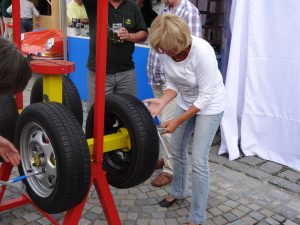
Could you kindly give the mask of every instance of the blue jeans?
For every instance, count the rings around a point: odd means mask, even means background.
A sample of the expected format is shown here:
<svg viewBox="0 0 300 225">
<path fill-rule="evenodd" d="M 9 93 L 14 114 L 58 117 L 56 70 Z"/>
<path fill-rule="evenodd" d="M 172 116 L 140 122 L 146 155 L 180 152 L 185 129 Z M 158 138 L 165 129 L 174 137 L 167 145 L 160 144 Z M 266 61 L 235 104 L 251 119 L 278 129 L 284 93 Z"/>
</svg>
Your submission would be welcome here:
<svg viewBox="0 0 300 225">
<path fill-rule="evenodd" d="M 205 220 L 206 210 L 209 188 L 209 176 L 208 155 L 214 137 L 223 115 L 223 112 L 215 115 L 196 115 L 191 118 L 180 125 L 172 135 L 171 142 L 171 146 L 173 149 L 173 160 L 174 166 L 172 188 L 172 196 L 178 199 L 183 199 L 189 197 L 188 172 L 188 156 L 187 145 L 193 130 L 194 134 L 192 146 L 192 199 L 189 217 L 189 222 L 197 224 L 204 224 Z M 175 114 L 175 118 L 185 112 L 183 109 L 177 106 Z"/>
<path fill-rule="evenodd" d="M 30 18 L 23 18 L 25 19 L 21 19 L 21 33 L 28 32 L 32 31 L 33 29 L 33 20 Z"/>
</svg>

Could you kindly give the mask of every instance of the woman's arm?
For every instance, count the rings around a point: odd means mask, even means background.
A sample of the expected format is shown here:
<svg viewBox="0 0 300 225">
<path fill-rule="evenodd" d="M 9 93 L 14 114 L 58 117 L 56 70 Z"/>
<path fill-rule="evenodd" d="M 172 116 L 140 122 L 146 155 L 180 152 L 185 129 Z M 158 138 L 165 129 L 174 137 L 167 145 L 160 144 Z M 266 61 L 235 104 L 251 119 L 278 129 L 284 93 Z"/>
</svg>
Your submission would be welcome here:
<svg viewBox="0 0 300 225">
<path fill-rule="evenodd" d="M 181 124 L 192 117 L 200 111 L 200 109 L 199 109 L 193 105 L 189 108 L 189 109 L 179 116 L 178 117 L 166 122 L 167 123 L 162 124 L 161 128 L 162 127 L 164 128 L 164 132 L 162 133 L 171 133 L 175 131 L 180 124 Z"/>
<path fill-rule="evenodd" d="M 166 105 L 173 99 L 177 96 L 177 92 L 171 89 L 166 89 L 160 99 L 156 99 L 152 98 L 153 99 L 148 99 L 144 100 L 144 103 L 149 103 L 149 104 L 148 108 L 151 113 L 152 116 L 154 117 L 159 114 L 165 105 Z"/>
</svg>

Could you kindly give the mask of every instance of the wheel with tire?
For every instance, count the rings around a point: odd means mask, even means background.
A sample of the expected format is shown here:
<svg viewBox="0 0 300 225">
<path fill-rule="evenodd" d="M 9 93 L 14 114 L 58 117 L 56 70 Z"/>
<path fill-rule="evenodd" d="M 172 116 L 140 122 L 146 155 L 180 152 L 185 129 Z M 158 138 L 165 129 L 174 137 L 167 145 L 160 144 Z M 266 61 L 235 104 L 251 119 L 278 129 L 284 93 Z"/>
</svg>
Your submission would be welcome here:
<svg viewBox="0 0 300 225">
<path fill-rule="evenodd" d="M 159 153 L 159 144 L 157 131 L 152 117 L 150 113 L 143 103 L 131 95 L 123 94 L 112 94 L 106 96 L 105 105 L 105 116 L 104 135 L 116 133 L 121 128 L 127 128 L 130 137 L 131 147 L 130 151 L 124 151 L 120 149 L 105 153 L 103 156 L 103 167 L 107 174 L 108 183 L 112 186 L 118 188 L 129 188 L 142 183 L 151 176 L 155 168 Z M 88 114 L 86 126 L 86 134 L 87 138 L 93 138 L 94 118 L 94 107 L 92 106 Z"/>
<path fill-rule="evenodd" d="M 63 78 L 63 105 L 64 105 L 72 111 L 80 123 L 81 126 L 83 122 L 83 112 L 81 100 L 80 96 L 76 87 L 72 81 L 68 77 L 64 75 Z M 38 77 L 35 81 L 32 87 L 30 99 L 30 104 L 32 104 L 38 102 L 43 102 L 43 77 Z"/>
<path fill-rule="evenodd" d="M 91 170 L 90 156 L 87 142 L 81 127 L 74 115 L 62 104 L 49 102 L 31 104 L 23 110 L 19 117 L 16 128 L 15 143 L 21 154 L 21 163 L 18 167 L 21 176 L 31 171 L 43 171 L 43 173 L 38 175 L 32 176 L 24 181 L 28 195 L 37 206 L 48 213 L 59 213 L 72 208 L 81 202 L 85 197 L 89 189 Z"/>
</svg>

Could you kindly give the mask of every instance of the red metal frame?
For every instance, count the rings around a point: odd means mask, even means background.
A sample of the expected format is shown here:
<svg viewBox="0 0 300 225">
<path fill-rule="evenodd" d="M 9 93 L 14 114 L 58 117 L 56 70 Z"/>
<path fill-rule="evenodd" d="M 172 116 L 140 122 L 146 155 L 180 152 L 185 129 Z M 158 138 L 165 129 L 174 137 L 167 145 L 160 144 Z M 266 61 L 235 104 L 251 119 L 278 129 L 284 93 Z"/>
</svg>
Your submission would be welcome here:
<svg viewBox="0 0 300 225">
<path fill-rule="evenodd" d="M 97 9 L 97 28 L 96 41 L 97 45 L 96 52 L 96 69 L 95 102 L 94 111 L 95 115 L 94 132 L 95 130 L 94 141 L 94 150 L 95 154 L 92 156 L 91 175 L 90 188 L 93 183 L 96 190 L 108 223 L 109 225 L 120 225 L 121 223 L 109 186 L 106 177 L 106 172 L 102 169 L 103 151 L 104 120 L 105 98 L 105 87 L 106 65 L 107 34 L 108 2 L 107 0 L 98 0 Z M 3 190 L 0 194 L 0 211 L 11 209 L 26 204 L 31 204 L 54 225 L 60 224 L 50 216 L 50 215 L 38 208 L 26 194 L 22 194 L 22 196 L 18 198 L 4 202 L 2 200 L 6 189 L 3 186 Z M 19 48 L 21 47 L 21 43 L 20 30 L 21 26 L 20 21 L 20 9 L 20 0 L 13 0 L 13 12 L 14 28 L 13 30 L 14 40 Z M 73 225 L 78 224 L 85 204 L 87 199 L 88 194 L 85 199 L 78 205 L 72 209 L 67 211 L 63 223 L 65 225 Z M 0 168 L 0 180 L 8 181 L 12 170 L 12 165 L 3 162 Z M 18 98 L 18 102 L 23 104 L 22 96 Z"/>
</svg>

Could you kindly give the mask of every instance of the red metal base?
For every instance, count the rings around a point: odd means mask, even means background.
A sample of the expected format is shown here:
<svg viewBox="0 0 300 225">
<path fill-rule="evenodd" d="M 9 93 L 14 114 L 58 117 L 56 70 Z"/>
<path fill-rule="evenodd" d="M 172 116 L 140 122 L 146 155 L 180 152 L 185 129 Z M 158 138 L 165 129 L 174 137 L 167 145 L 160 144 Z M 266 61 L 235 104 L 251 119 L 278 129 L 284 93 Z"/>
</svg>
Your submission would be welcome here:
<svg viewBox="0 0 300 225">
<path fill-rule="evenodd" d="M 107 220 L 108 224 L 113 225 L 121 225 L 121 223 L 109 186 L 107 182 L 106 175 L 105 171 L 103 171 L 101 162 L 92 162 L 91 171 L 91 179 L 90 186 L 94 184 L 101 204 Z M 0 211 L 4 211 L 27 204 L 31 204 L 44 216 L 54 225 L 60 225 L 53 217 L 36 206 L 32 201 L 26 194 L 22 194 L 22 196 L 15 199 L 10 200 L 3 202 L 2 201 L 6 189 L 4 186 L 0 194 Z M 88 194 L 87 194 L 86 198 L 78 205 L 72 209 L 68 210 L 63 221 L 63 225 L 75 225 L 79 222 L 85 203 L 86 203 Z M 12 165 L 3 162 L 0 168 L 0 180 L 8 181 L 8 180 L 12 170 Z"/>
</svg>

